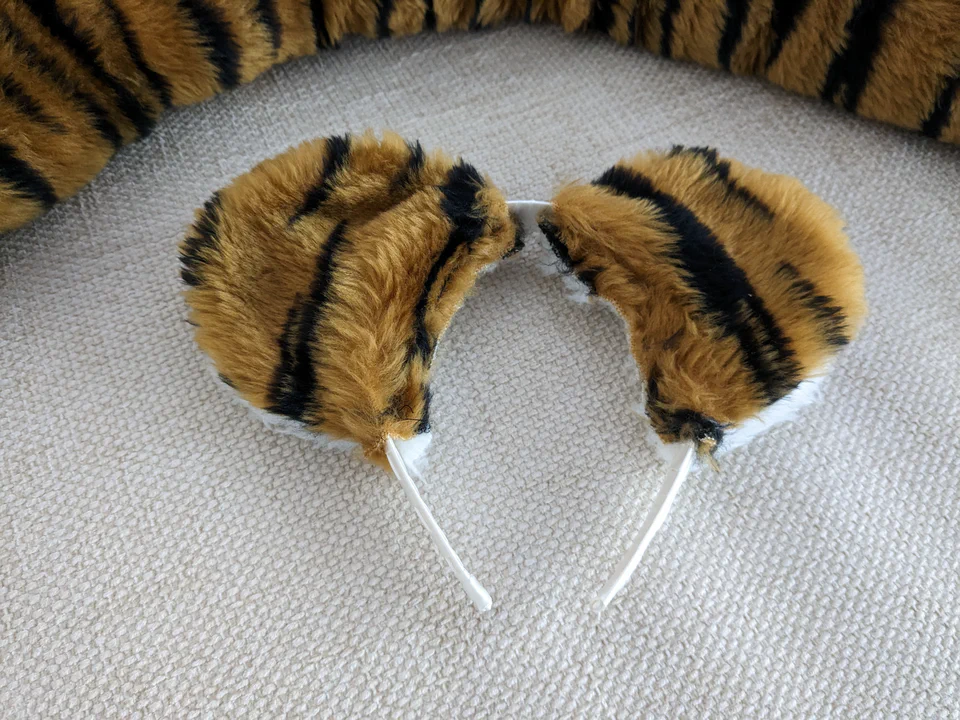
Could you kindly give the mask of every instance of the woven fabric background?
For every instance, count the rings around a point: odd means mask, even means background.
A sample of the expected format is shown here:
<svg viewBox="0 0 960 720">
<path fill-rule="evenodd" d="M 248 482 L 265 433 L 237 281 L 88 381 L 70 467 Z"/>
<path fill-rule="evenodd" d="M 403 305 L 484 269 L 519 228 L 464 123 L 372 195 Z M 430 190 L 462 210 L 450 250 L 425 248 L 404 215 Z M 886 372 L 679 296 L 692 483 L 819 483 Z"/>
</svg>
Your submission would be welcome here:
<svg viewBox="0 0 960 720">
<path fill-rule="evenodd" d="M 546 28 L 513 27 L 501 31 L 346 44 L 341 50 L 279 68 L 247 87 L 165 118 L 150 138 L 125 150 L 90 187 L 26 229 L 0 238 L 0 716 L 12 718 L 424 717 L 639 717 L 960 718 L 960 151 L 859 119 L 769 86 Z M 176 245 L 196 206 L 232 178 L 304 138 L 381 127 L 467 157 L 514 198 L 547 198 L 559 181 L 594 176 L 625 154 L 675 143 L 713 145 L 746 163 L 794 175 L 842 210 L 865 266 L 872 312 L 862 337 L 843 354 L 820 402 L 801 418 L 724 460 L 722 472 L 692 476 L 630 585 L 599 620 L 588 604 L 640 523 L 658 487 L 661 469 L 632 405 L 637 399 L 620 321 L 604 309 L 568 303 L 557 280 L 542 276 L 537 255 L 526 253 L 483 278 L 442 343 L 436 363 L 433 448 L 421 490 L 467 565 L 494 595 L 494 611 L 477 615 L 437 557 L 395 482 L 368 464 L 269 432 L 216 387 L 192 338 L 180 292 Z"/>
</svg>

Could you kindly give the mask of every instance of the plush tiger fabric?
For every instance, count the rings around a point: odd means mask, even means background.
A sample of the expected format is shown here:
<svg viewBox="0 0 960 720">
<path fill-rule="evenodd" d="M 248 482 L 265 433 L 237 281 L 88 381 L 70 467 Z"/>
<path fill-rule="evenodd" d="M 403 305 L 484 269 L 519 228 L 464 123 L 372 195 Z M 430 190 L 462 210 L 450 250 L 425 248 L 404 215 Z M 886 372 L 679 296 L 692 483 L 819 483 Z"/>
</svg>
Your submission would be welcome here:
<svg viewBox="0 0 960 720">
<path fill-rule="evenodd" d="M 429 371 L 436 343 L 484 267 L 520 249 L 520 229 L 509 214 L 504 197 L 473 167 L 387 134 L 382 141 L 370 134 L 356 138 L 336 137 L 308 142 L 254 168 L 208 200 L 181 246 L 182 275 L 199 346 L 212 358 L 221 378 L 254 407 L 296 422 L 306 430 L 358 444 L 370 459 L 386 467 L 384 448 L 387 435 L 403 441 L 429 432 Z"/>
<path fill-rule="evenodd" d="M 723 443 L 725 433 L 756 417 L 795 390 L 801 382 L 822 373 L 836 352 L 853 338 L 865 315 L 862 269 L 835 211 L 792 178 L 765 173 L 719 157 L 714 149 L 678 147 L 666 154 L 644 153 L 611 168 L 590 185 L 574 184 L 560 190 L 542 216 L 540 226 L 556 256 L 594 295 L 611 303 L 626 322 L 632 353 L 647 384 L 646 409 L 654 430 L 664 442 L 694 442 L 702 453 L 711 453 Z"/>
<path fill-rule="evenodd" d="M 120 146 L 148 134 L 165 107 L 188 105 L 250 80 L 277 63 L 335 47 L 348 33 L 379 38 L 431 30 L 476 30 L 511 21 L 560 23 L 567 31 L 590 29 L 607 34 L 618 42 L 744 74 L 760 75 L 790 90 L 819 97 L 866 116 L 916 130 L 948 142 L 960 142 L 960 2 L 956 0 L 0 0 L 0 230 L 18 227 L 89 182 Z"/>
</svg>

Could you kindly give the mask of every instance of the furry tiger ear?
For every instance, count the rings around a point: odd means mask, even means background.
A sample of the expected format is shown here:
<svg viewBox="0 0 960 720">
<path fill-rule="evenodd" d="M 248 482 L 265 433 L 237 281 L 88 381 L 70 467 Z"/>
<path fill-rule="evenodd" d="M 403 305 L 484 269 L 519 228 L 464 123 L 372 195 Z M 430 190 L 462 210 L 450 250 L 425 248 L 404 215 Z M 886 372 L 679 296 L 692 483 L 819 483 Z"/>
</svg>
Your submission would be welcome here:
<svg viewBox="0 0 960 720">
<path fill-rule="evenodd" d="M 388 132 L 381 140 L 369 133 L 359 137 L 334 137 L 306 143 L 259 165 L 208 201 L 181 246 L 182 275 L 197 343 L 211 358 L 219 377 L 273 426 L 307 436 L 358 446 L 369 460 L 394 471 L 438 546 L 479 608 L 489 607 L 489 597 L 465 570 L 420 499 L 409 473 L 430 444 L 430 370 L 436 344 L 475 282 L 478 271 L 519 249 L 519 231 L 501 194 L 473 166 L 438 153 L 427 155 L 418 143 L 411 144 Z"/>
<path fill-rule="evenodd" d="M 862 270 L 836 211 L 794 179 L 750 169 L 709 149 L 677 147 L 666 153 L 647 152 L 616 164 L 592 183 L 564 186 L 540 215 L 540 227 L 560 269 L 574 277 L 589 296 L 610 303 L 626 322 L 633 357 L 646 384 L 645 412 L 654 434 L 675 466 L 691 447 L 704 460 L 737 446 L 787 418 L 816 397 L 816 386 L 839 349 L 856 335 L 865 314 Z M 675 491 L 656 508 L 633 550 L 634 560 L 621 564 L 617 575 L 628 575 L 659 525 L 652 516 L 668 509 Z M 621 576 L 600 598 L 604 606 L 626 578 Z M 685 473 L 677 471 L 664 486 L 679 486 Z"/>
</svg>

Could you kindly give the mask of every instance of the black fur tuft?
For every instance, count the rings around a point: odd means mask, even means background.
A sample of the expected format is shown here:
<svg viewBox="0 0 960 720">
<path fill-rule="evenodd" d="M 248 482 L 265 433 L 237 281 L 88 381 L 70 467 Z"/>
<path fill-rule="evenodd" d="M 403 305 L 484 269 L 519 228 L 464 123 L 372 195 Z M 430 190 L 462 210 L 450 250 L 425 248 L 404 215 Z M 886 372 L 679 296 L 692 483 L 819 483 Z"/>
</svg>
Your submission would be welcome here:
<svg viewBox="0 0 960 720">
<path fill-rule="evenodd" d="M 834 300 L 828 296 L 820 294 L 813 282 L 801 277 L 796 267 L 789 263 L 782 263 L 778 269 L 777 274 L 790 282 L 789 291 L 813 314 L 824 340 L 831 346 L 840 347 L 849 343 L 850 339 L 848 334 L 847 321 L 841 307 L 835 304 Z"/>
<path fill-rule="evenodd" d="M 218 251 L 218 228 L 220 220 L 221 200 L 219 193 L 215 193 L 206 202 L 198 219 L 184 242 L 180 257 L 181 263 L 181 278 L 188 285 L 195 287 L 202 284 L 202 268 L 208 261 L 210 253 Z"/>
<path fill-rule="evenodd" d="M 562 239 L 560 229 L 552 223 L 546 220 L 541 220 L 538 224 L 541 231 L 546 238 L 552 251 L 558 260 L 559 270 L 565 274 L 571 274 L 586 286 L 590 295 L 596 295 L 595 280 L 600 271 L 596 268 L 580 268 L 580 262 L 573 259 L 568 248 Z"/>
</svg>

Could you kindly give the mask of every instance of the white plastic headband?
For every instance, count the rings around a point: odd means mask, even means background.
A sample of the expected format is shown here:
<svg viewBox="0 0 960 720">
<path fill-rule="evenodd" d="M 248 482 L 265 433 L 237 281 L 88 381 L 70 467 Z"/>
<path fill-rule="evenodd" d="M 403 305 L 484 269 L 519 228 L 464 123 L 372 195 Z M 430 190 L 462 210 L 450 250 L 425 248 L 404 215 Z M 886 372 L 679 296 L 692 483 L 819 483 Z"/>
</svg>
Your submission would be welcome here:
<svg viewBox="0 0 960 720">
<path fill-rule="evenodd" d="M 600 612 L 608 606 L 615 594 L 626 584 L 638 565 L 646 549 L 664 522 L 679 489 L 691 469 L 696 454 L 692 445 L 676 444 L 667 446 L 667 451 L 674 456 L 661 489 L 638 535 L 618 564 L 613 574 L 601 591 L 593 606 Z M 394 439 L 388 436 L 386 443 L 386 453 L 389 464 L 441 557 L 446 560 L 468 596 L 480 612 L 485 612 L 492 607 L 491 597 L 473 575 L 469 573 L 419 494 L 408 467 Z M 550 206 L 550 202 L 534 200 L 513 200 L 506 203 L 518 219 L 526 233 L 537 227 L 537 216 L 545 208 Z"/>
</svg>

